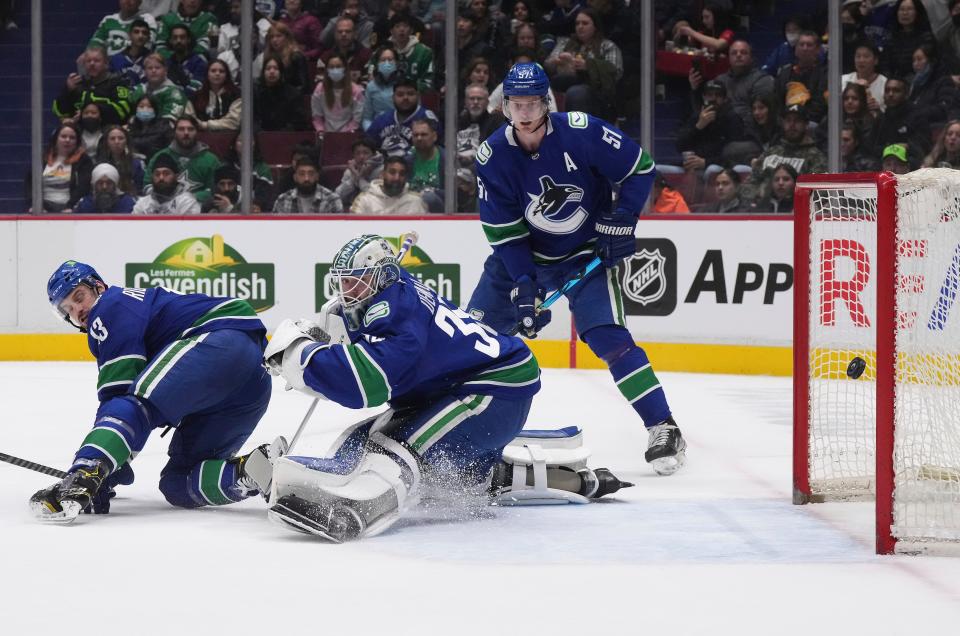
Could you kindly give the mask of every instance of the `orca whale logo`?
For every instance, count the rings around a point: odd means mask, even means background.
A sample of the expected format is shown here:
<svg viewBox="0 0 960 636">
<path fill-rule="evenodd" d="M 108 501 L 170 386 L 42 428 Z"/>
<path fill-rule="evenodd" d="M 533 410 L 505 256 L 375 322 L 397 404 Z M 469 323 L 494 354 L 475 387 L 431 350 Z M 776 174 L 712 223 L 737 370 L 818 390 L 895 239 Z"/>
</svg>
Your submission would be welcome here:
<svg viewBox="0 0 960 636">
<path fill-rule="evenodd" d="M 539 180 L 541 191 L 538 195 L 527 193 L 531 200 L 525 211 L 525 217 L 529 224 L 545 232 L 556 234 L 568 234 L 576 231 L 587 220 L 588 214 L 579 204 L 570 216 L 560 217 L 567 203 L 579 203 L 583 197 L 583 189 L 575 185 L 555 183 L 550 176 L 542 175 Z"/>
</svg>

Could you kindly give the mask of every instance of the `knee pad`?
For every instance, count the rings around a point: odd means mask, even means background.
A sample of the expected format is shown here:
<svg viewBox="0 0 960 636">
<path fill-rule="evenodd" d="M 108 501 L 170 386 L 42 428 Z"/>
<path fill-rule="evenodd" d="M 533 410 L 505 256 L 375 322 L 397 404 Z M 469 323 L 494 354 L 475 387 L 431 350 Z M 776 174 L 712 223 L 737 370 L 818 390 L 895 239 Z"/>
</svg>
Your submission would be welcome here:
<svg viewBox="0 0 960 636">
<path fill-rule="evenodd" d="M 613 365 L 623 355 L 636 346 L 630 333 L 626 328 L 618 325 L 603 325 L 591 329 L 582 335 L 582 339 L 587 343 L 591 350 L 609 366 Z"/>
<path fill-rule="evenodd" d="M 182 508 L 197 508 L 206 505 L 206 503 L 196 501 L 189 495 L 189 475 L 183 473 L 177 472 L 175 473 L 169 473 L 161 476 L 159 484 L 159 489 L 168 503 L 174 506 Z"/>
<path fill-rule="evenodd" d="M 586 464 L 591 453 L 582 443 L 582 431 L 574 426 L 557 430 L 525 430 L 503 449 L 503 461 L 494 469 L 491 479 L 491 490 L 494 505 L 543 505 L 572 503 L 585 504 L 593 494 Z"/>
</svg>

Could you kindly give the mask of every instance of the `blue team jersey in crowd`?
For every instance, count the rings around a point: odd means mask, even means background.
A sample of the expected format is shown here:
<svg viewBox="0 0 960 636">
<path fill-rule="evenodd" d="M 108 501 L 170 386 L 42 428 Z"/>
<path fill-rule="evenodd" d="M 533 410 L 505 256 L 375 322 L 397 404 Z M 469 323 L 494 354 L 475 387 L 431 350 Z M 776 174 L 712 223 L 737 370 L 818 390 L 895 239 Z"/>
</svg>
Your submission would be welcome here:
<svg viewBox="0 0 960 636">
<path fill-rule="evenodd" d="M 558 263 L 591 252 L 596 235 L 594 228 L 597 217 L 612 210 L 612 185 L 622 184 L 616 209 L 638 215 L 647 197 L 654 174 L 654 163 L 648 154 L 620 130 L 603 120 L 581 112 L 550 113 L 546 125 L 546 131 L 537 152 L 530 154 L 520 147 L 510 124 L 503 125 L 480 146 L 477 153 L 478 195 L 481 221 L 488 241 L 494 248 L 521 243 L 528 244 L 535 263 L 539 265 Z M 639 179 L 627 179 L 638 174 Z"/>
<path fill-rule="evenodd" d="M 351 408 L 372 407 L 388 402 L 394 406 L 423 404 L 441 396 L 489 395 L 517 400 L 532 397 L 540 388 L 540 371 L 536 360 L 522 339 L 498 334 L 448 302 L 404 272 L 400 280 L 375 296 L 367 310 L 359 331 L 351 333 L 352 343 L 344 345 L 311 345 L 300 354 L 306 384 L 331 400 Z"/>
<path fill-rule="evenodd" d="M 99 369 L 97 389 L 100 401 L 126 393 L 133 381 L 155 356 L 174 341 L 224 329 L 250 331 L 264 338 L 266 330 L 249 303 L 243 300 L 194 294 L 181 294 L 157 287 L 149 289 L 109 287 L 102 294 L 87 316 L 89 349 L 96 359 Z"/>
</svg>

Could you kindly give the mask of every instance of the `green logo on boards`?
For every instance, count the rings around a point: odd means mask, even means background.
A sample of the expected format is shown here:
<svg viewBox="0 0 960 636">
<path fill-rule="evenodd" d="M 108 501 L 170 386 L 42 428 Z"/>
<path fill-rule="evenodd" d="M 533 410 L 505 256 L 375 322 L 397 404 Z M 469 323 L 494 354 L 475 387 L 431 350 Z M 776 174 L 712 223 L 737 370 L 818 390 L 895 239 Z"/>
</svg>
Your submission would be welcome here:
<svg viewBox="0 0 960 636">
<path fill-rule="evenodd" d="M 404 257 L 400 264 L 410 274 L 426 286 L 458 307 L 460 300 L 460 267 L 458 263 L 443 264 L 435 263 L 419 246 L 413 246 Z M 326 301 L 336 296 L 335 282 L 330 274 L 331 263 L 316 263 L 315 268 L 315 310 L 319 312 Z M 399 248 L 399 237 L 384 237 L 397 252 Z"/>
<path fill-rule="evenodd" d="M 126 287 L 143 288 L 160 286 L 179 293 L 200 293 L 212 296 L 237 298 L 248 301 L 257 312 L 263 312 L 274 305 L 274 263 L 249 263 L 232 247 L 225 243 L 221 235 L 216 234 L 209 238 L 190 238 L 179 241 L 165 249 L 150 263 L 127 263 L 125 269 L 125 283 Z"/>
</svg>

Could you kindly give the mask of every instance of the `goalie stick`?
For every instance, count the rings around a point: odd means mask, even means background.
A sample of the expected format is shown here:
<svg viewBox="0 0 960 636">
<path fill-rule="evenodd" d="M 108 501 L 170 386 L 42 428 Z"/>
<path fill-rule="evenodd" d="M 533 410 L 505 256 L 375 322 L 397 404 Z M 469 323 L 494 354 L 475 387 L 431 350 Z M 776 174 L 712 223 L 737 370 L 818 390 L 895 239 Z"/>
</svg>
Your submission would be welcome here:
<svg viewBox="0 0 960 636">
<path fill-rule="evenodd" d="M 535 310 L 537 314 L 551 306 L 568 291 L 582 281 L 586 276 L 600 265 L 601 261 L 599 257 L 595 257 L 563 284 L 563 286 L 548 296 Z M 517 323 L 508 334 L 512 336 L 518 334 L 522 327 L 521 323 Z"/>
<path fill-rule="evenodd" d="M 26 460 L 2 453 L 0 453 L 0 461 L 24 468 L 59 478 L 65 477 L 68 474 L 64 471 L 43 465 L 32 461 Z"/>
<path fill-rule="evenodd" d="M 289 444 L 286 454 L 290 454 L 305 428 L 306 425 L 313 413 L 319 402 L 319 398 L 314 398 L 293 437 Z M 417 243 L 419 236 L 417 232 L 410 231 L 400 236 L 401 242 L 400 246 L 396 259 L 398 265 L 408 251 Z"/>
</svg>

